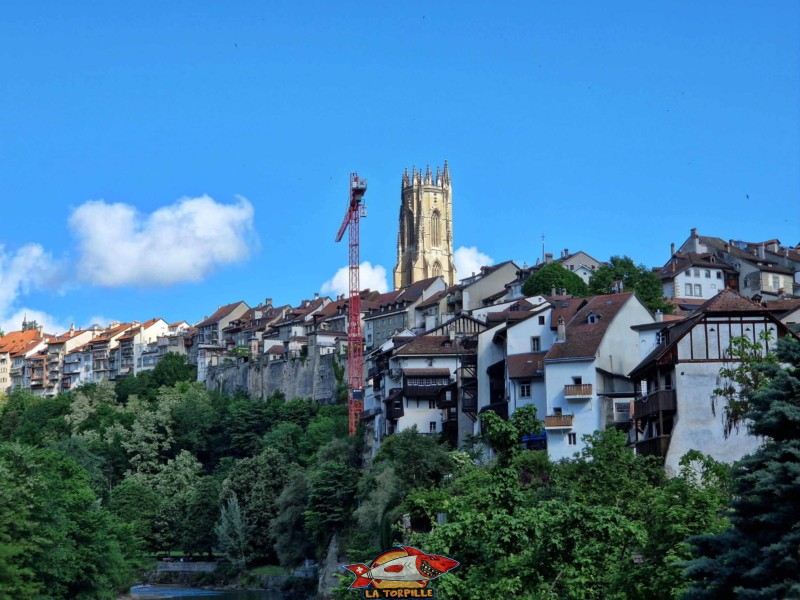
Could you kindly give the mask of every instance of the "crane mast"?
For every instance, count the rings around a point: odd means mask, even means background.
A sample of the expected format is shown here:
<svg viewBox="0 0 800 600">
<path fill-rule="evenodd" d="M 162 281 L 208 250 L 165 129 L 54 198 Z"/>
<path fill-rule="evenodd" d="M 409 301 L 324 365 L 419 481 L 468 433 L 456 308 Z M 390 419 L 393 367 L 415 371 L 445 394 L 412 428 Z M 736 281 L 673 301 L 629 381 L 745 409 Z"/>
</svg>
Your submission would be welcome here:
<svg viewBox="0 0 800 600">
<path fill-rule="evenodd" d="M 363 339 L 360 320 L 361 306 L 359 260 L 360 247 L 359 232 L 359 219 L 366 214 L 362 200 L 367 188 L 366 180 L 358 177 L 357 173 L 351 173 L 350 178 L 348 206 L 335 240 L 338 243 L 343 237 L 345 230 L 349 228 L 349 290 L 347 335 L 348 333 L 347 368 L 348 398 L 349 432 L 351 436 L 355 435 L 363 408 Z"/>
</svg>

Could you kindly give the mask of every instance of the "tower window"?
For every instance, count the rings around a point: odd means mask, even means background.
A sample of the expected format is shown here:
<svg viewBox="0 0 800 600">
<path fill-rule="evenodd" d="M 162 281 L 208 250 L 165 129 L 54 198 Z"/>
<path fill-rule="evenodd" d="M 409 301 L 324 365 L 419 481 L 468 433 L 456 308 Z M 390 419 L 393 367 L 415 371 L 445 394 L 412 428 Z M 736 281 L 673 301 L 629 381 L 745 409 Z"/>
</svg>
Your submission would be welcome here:
<svg viewBox="0 0 800 600">
<path fill-rule="evenodd" d="M 437 247 L 441 245 L 440 214 L 438 210 L 434 210 L 431 217 L 431 241 L 432 245 Z"/>
<path fill-rule="evenodd" d="M 432 271 L 432 276 L 436 277 L 437 276 L 441 276 L 442 272 L 442 268 L 440 263 L 437 261 L 433 264 Z"/>
</svg>

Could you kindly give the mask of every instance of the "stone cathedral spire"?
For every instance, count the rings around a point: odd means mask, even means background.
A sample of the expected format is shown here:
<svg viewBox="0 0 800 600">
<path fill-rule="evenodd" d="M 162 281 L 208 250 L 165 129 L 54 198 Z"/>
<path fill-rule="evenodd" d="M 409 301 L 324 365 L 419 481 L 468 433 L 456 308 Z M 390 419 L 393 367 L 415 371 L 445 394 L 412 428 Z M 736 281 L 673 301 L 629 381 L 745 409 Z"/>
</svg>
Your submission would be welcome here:
<svg viewBox="0 0 800 600">
<path fill-rule="evenodd" d="M 394 270 L 394 288 L 398 289 L 427 278 L 441 275 L 449 287 L 457 281 L 455 267 L 453 263 L 452 210 L 452 191 L 448 164 L 446 160 L 442 170 L 437 166 L 435 176 L 428 165 L 424 171 L 412 167 L 411 175 L 406 168 L 401 178 L 401 199 L 397 245 L 397 264 Z"/>
</svg>

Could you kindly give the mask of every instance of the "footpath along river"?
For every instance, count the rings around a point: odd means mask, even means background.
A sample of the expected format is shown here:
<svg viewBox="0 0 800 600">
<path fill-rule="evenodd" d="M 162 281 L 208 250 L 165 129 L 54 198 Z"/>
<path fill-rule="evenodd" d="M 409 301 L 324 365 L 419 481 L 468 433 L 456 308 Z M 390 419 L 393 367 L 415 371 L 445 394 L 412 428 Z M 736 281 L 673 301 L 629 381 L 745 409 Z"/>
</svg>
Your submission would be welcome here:
<svg viewBox="0 0 800 600">
<path fill-rule="evenodd" d="M 173 598 L 184 600 L 286 600 L 291 597 L 278 592 L 269 590 L 213 590 L 167 585 L 138 585 L 132 587 L 127 597 L 131 600 L 165 600 Z"/>
</svg>

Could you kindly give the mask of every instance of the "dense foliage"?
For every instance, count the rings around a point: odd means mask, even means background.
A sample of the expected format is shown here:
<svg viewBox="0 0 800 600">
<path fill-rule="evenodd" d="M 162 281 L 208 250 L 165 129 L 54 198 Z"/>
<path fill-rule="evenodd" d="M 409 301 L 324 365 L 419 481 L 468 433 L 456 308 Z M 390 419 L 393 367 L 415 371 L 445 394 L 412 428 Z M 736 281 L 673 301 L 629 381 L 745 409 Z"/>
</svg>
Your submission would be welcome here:
<svg viewBox="0 0 800 600">
<path fill-rule="evenodd" d="M 665 299 L 660 278 L 644 264 L 636 265 L 630 257 L 612 256 L 608 262 L 596 270 L 589 281 L 589 290 L 591 294 L 607 294 L 615 292 L 635 292 L 644 305 L 653 311 L 659 310 L 666 314 L 671 314 L 675 307 Z"/>
<path fill-rule="evenodd" d="M 658 461 L 631 453 L 622 434 L 611 429 L 588 437 L 586 448 L 574 459 L 552 463 L 545 453 L 523 450 L 520 437 L 542 431 L 532 407 L 521 408 L 507 421 L 490 412 L 482 415 L 480 442 L 455 450 L 412 428 L 386 438 L 374 458 L 362 447 L 363 437 L 349 438 L 345 400 L 327 405 L 275 394 L 265 400 L 213 393 L 193 381 L 194 373 L 174 357 L 159 371 L 111 385 L 89 385 L 50 399 L 15 390 L 0 407 L 0 598 L 112 598 L 158 555 L 169 551 L 226 558 L 233 574 L 261 564 L 296 566 L 307 558 L 323 559 L 334 534 L 350 562 L 367 561 L 398 542 L 456 558 L 462 566 L 435 582 L 440 598 L 679 598 L 690 589 L 696 597 L 724 597 L 751 585 L 754 597 L 790 597 L 797 585 L 798 477 L 800 470 L 800 411 L 797 345 L 782 344 L 780 358 L 794 366 L 786 370 L 775 363 L 759 367 L 768 386 L 750 395 L 747 405 L 754 432 L 769 441 L 760 452 L 736 465 L 734 503 L 729 468 L 693 451 L 683 458 L 681 474 L 669 479 Z"/>
<path fill-rule="evenodd" d="M 768 599 L 800 597 L 800 343 L 787 337 L 778 342 L 777 359 L 788 366 L 783 368 L 775 364 L 765 364 L 759 368 L 766 383 L 760 388 L 750 390 L 747 415 L 752 433 L 767 439 L 758 451 L 737 463 L 733 471 L 734 497 L 729 517 L 731 526 L 715 535 L 705 535 L 694 539 L 698 558 L 690 565 L 689 574 L 695 583 L 688 598 L 713 598 L 732 597 Z"/>
<path fill-rule="evenodd" d="M 553 289 L 558 290 L 565 289 L 566 293 L 579 297 L 588 295 L 588 287 L 581 277 L 565 268 L 560 262 L 550 262 L 535 270 L 523 285 L 522 291 L 525 296 L 541 295 L 550 295 Z"/>
</svg>

